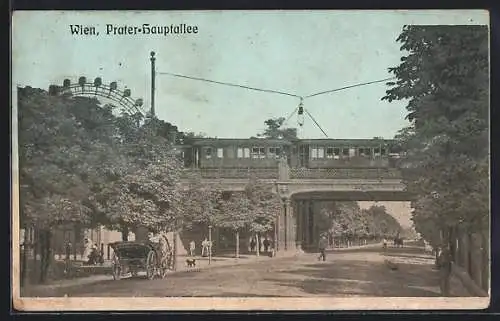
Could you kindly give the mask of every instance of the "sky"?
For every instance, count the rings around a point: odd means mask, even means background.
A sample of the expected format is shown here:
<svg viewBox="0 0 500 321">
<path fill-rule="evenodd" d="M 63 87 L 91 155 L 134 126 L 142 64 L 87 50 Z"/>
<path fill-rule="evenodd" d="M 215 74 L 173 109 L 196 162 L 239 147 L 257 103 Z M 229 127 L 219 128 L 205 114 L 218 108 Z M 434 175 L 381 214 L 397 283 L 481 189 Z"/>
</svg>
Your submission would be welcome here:
<svg viewBox="0 0 500 321">
<path fill-rule="evenodd" d="M 202 132 L 212 137 L 227 138 L 247 138 L 263 131 L 265 119 L 276 117 L 289 117 L 300 101 L 294 97 L 252 91 L 163 75 L 158 73 L 167 72 L 266 89 L 282 91 L 302 96 L 337 88 L 391 77 L 388 68 L 397 66 L 405 52 L 400 51 L 400 44 L 395 41 L 406 24 L 489 24 L 488 12 L 483 10 L 408 11 L 287 11 L 119 12 L 15 12 L 13 16 L 12 57 L 13 90 L 16 86 L 29 86 L 47 89 L 50 84 L 61 84 L 66 77 L 76 83 L 80 75 L 92 79 L 101 76 L 105 84 L 116 80 L 120 87 L 131 89 L 133 98 L 142 98 L 148 110 L 150 105 L 150 51 L 156 51 L 156 113 L 159 118 L 176 125 L 182 131 Z M 306 99 L 303 106 L 318 122 L 330 138 L 392 138 L 397 131 L 407 125 L 405 101 L 389 103 L 381 100 L 388 88 L 384 82 Z M 105 35 L 105 24 L 139 26 L 145 23 L 156 25 L 184 24 L 198 26 L 198 34 L 114 36 Z M 400 222 L 409 223 L 409 206 L 404 202 L 383 203 Z M 322 133 L 307 116 L 299 132 L 299 138 L 324 138 Z M 100 36 L 75 36 L 70 33 L 70 24 L 94 26 L 100 32 Z M 292 117 L 286 125 L 297 127 L 297 117 Z"/>
<path fill-rule="evenodd" d="M 13 85 L 29 86 L 47 89 L 50 84 L 61 84 L 66 77 L 77 83 L 79 75 L 91 80 L 100 75 L 104 82 L 118 81 L 121 88 L 131 88 L 133 98 L 143 98 L 148 109 L 150 105 L 150 51 L 156 51 L 156 72 L 168 72 L 261 88 L 288 92 L 302 96 L 322 91 L 392 77 L 387 68 L 397 66 L 403 54 L 396 40 L 405 24 L 475 24 L 488 22 L 487 11 L 448 11 L 266 11 L 147 12 L 15 12 L 13 19 Z M 182 131 L 202 132 L 212 137 L 236 137 L 247 138 L 264 130 L 264 120 L 273 117 L 289 117 L 300 101 L 294 97 L 252 91 L 163 75 L 157 75 L 156 111 L 159 118 L 174 124 Z M 318 122 L 330 138 L 371 138 L 377 136 L 392 138 L 397 131 L 407 125 L 405 103 L 381 101 L 387 87 L 384 82 L 306 99 L 303 105 Z M 166 25 L 182 23 L 198 26 L 199 33 L 188 35 L 161 35 L 105 36 L 105 24 L 128 25 L 143 25 Z M 70 33 L 69 24 L 94 25 L 100 32 L 100 36 L 75 36 Z M 299 134 L 300 138 L 323 138 L 322 133 L 307 116 Z M 298 118 L 294 116 L 286 125 L 296 127 Z"/>
</svg>

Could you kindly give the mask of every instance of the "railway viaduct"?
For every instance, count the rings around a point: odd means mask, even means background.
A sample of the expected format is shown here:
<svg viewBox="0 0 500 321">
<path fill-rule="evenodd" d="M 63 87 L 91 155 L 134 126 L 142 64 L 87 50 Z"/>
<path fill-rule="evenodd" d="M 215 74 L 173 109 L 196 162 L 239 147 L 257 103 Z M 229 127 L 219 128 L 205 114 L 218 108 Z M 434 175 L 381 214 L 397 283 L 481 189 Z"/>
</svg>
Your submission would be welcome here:
<svg viewBox="0 0 500 321">
<path fill-rule="evenodd" d="M 402 182 L 402 177 L 400 169 L 394 168 L 362 168 L 324 169 L 290 168 L 285 161 L 279 161 L 275 169 L 254 169 L 250 168 L 240 169 L 196 169 L 202 178 L 202 182 L 207 186 L 216 185 L 228 191 L 243 191 L 248 181 L 249 174 L 258 178 L 262 181 L 273 184 L 283 203 L 283 208 L 276 221 L 277 231 L 277 254 L 292 251 L 301 251 L 315 246 L 319 237 L 318 227 L 314 220 L 315 203 L 319 201 L 348 201 L 411 201 L 411 195 L 405 191 L 405 186 Z M 187 179 L 182 182 L 187 184 Z M 194 171 L 192 168 L 186 171 Z"/>
</svg>

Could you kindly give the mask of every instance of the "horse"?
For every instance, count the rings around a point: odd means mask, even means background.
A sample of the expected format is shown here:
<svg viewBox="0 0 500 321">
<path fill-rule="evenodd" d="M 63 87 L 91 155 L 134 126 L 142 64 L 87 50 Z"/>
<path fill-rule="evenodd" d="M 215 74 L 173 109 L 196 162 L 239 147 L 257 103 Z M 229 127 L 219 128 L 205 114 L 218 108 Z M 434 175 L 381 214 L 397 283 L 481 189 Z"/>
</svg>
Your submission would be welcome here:
<svg viewBox="0 0 500 321">
<path fill-rule="evenodd" d="M 394 246 L 400 248 L 398 247 L 402 247 L 404 246 L 404 242 L 402 238 L 398 237 L 394 238 Z"/>
</svg>

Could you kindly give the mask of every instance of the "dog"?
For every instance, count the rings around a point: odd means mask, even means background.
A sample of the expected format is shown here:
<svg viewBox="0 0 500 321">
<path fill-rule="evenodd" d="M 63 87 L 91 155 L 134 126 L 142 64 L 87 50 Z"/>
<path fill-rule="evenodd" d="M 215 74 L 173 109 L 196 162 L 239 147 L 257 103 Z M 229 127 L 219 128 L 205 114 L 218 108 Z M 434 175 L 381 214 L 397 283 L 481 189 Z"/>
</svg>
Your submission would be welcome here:
<svg viewBox="0 0 500 321">
<path fill-rule="evenodd" d="M 196 259 L 192 258 L 188 258 L 187 260 L 186 258 L 186 265 L 189 267 L 196 267 Z"/>
</svg>

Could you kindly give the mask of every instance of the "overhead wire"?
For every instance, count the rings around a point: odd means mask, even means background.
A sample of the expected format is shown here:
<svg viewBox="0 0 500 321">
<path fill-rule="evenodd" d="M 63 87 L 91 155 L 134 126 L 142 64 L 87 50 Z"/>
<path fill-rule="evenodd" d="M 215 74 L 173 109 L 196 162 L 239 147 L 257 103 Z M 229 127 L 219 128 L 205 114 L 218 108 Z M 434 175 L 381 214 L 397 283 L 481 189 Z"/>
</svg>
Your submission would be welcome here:
<svg viewBox="0 0 500 321">
<path fill-rule="evenodd" d="M 307 109 L 304 109 L 304 110 L 307 114 L 313 121 L 316 125 L 322 132 L 325 136 L 326 137 L 328 138 L 328 135 L 326 133 L 315 119 L 309 112 Z"/>
<path fill-rule="evenodd" d="M 284 123 L 285 124 L 294 116 L 292 115 L 296 115 L 294 114 L 298 111 L 299 107 L 296 107 L 293 112 L 289 114 L 289 115 L 286 119 Z"/>
<path fill-rule="evenodd" d="M 391 78 L 387 78 L 379 80 L 378 80 L 362 83 L 360 83 L 353 85 L 343 87 L 330 90 L 324 91 L 309 95 L 304 97 L 304 99 L 313 97 L 325 94 L 352 88 L 366 85 L 383 82 L 386 81 L 395 79 L 397 77 L 389 77 Z"/>
<path fill-rule="evenodd" d="M 252 87 L 244 85 L 234 83 L 217 81 L 209 79 L 202 78 L 167 72 L 157 72 L 157 74 L 170 76 L 187 79 L 200 81 L 222 85 L 240 88 L 250 90 L 269 93 L 284 95 L 292 97 L 299 98 L 302 104 L 303 100 L 321 95 L 332 93 L 347 89 L 368 85 L 387 81 L 395 79 L 397 77 L 391 77 L 383 79 L 351 85 L 343 87 L 319 92 L 305 96 L 302 96 L 282 91 Z M 328 136 L 309 111 L 304 108 L 303 109 L 315 124 L 328 139 Z M 294 109 L 294 110 L 286 119 L 284 123 L 285 125 L 291 118 L 299 109 L 301 105 L 300 105 Z"/>
<path fill-rule="evenodd" d="M 258 88 L 232 83 L 227 82 L 223 82 L 207 79 L 197 77 L 187 76 L 184 75 L 165 72 L 157 72 L 157 74 L 168 75 L 176 77 L 194 80 L 202 81 L 212 83 L 229 86 L 242 88 L 245 89 L 263 92 L 279 94 L 299 98 L 303 98 L 297 95 L 285 92 L 275 90 Z"/>
</svg>

